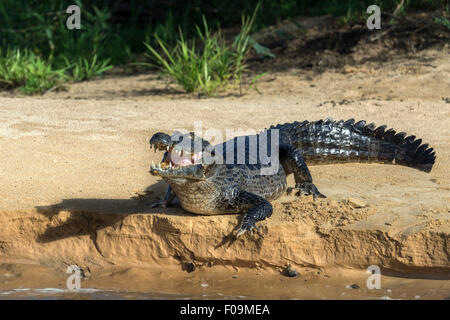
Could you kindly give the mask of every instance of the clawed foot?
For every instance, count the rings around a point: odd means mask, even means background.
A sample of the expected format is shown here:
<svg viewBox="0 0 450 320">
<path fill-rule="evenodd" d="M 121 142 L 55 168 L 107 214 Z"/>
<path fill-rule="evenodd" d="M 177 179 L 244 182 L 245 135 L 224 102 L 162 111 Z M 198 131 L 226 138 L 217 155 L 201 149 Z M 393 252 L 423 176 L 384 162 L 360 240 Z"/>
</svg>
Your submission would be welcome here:
<svg viewBox="0 0 450 320">
<path fill-rule="evenodd" d="M 296 184 L 295 188 L 291 188 L 288 192 L 288 194 L 292 194 L 292 193 L 297 196 L 308 195 L 312 195 L 314 200 L 318 197 L 321 198 L 325 198 L 327 197 L 320 192 L 319 192 L 317 188 L 313 183 L 307 182 L 308 183 Z"/>
<path fill-rule="evenodd" d="M 250 231 L 251 235 L 253 235 L 253 230 L 259 230 L 259 229 L 255 224 L 254 222 L 244 222 L 241 227 L 237 230 L 236 238 L 240 237 L 243 234 L 247 231 Z"/>
</svg>

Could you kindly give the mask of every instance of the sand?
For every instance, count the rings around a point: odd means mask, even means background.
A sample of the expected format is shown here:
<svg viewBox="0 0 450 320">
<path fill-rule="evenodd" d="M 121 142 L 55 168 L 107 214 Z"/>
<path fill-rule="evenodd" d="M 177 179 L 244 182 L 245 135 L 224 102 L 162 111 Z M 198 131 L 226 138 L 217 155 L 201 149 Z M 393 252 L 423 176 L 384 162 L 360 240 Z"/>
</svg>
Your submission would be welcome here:
<svg viewBox="0 0 450 320">
<path fill-rule="evenodd" d="M 173 298 L 177 295 L 205 298 L 241 297 L 260 298 L 416 298 L 444 298 L 450 296 L 449 236 L 450 232 L 450 169 L 450 56 L 448 50 L 424 50 L 412 58 L 378 64 L 372 63 L 319 73 L 296 69 L 271 73 L 262 77 L 257 84 L 260 93 L 250 89 L 243 97 L 234 92 L 207 99 L 181 93 L 175 85 L 148 75 L 116 76 L 72 85 L 65 91 L 30 97 L 7 93 L 0 94 L 0 289 L 57 287 L 65 288 L 66 266 L 76 264 L 88 275 L 82 286 L 133 292 L 165 292 L 159 296 Z M 416 135 L 435 148 L 437 157 L 435 166 L 430 174 L 399 166 L 368 164 L 347 164 L 310 167 L 315 183 L 328 198 L 314 201 L 309 197 L 299 198 L 286 195 L 274 202 L 274 215 L 260 224 L 260 232 L 234 240 L 230 234 L 240 220 L 240 215 L 198 216 L 187 213 L 180 208 L 151 209 L 146 204 L 162 197 L 166 184 L 148 173 L 150 162 L 160 160 L 161 154 L 149 150 L 148 139 L 157 131 L 171 132 L 176 129 L 192 130 L 195 122 L 200 120 L 204 129 L 217 128 L 225 134 L 226 129 L 262 129 L 270 124 L 327 118 L 363 120 Z M 387 285 L 377 292 L 365 288 L 366 268 L 371 265 L 379 265 Z M 283 277 L 283 270 L 288 264 L 301 273 L 298 278 Z M 183 269 L 191 261 L 197 269 L 190 273 Z M 361 289 L 345 288 L 356 281 Z"/>
</svg>

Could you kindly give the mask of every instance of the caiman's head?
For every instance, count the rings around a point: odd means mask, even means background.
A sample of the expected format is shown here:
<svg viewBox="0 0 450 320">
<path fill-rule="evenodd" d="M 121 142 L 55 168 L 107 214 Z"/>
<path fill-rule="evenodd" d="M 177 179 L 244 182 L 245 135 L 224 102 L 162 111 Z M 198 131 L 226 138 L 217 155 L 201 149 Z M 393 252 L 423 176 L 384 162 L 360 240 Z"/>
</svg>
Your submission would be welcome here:
<svg viewBox="0 0 450 320">
<path fill-rule="evenodd" d="M 198 137 L 193 132 L 184 134 L 176 130 L 171 136 L 165 133 L 159 132 L 153 135 L 150 141 L 150 147 L 157 151 L 165 151 L 162 160 L 157 164 L 152 163 L 150 169 L 150 173 L 168 180 L 176 179 L 205 180 L 213 174 L 212 165 L 207 165 L 202 163 L 202 155 L 206 148 L 210 146 L 209 142 Z"/>
</svg>

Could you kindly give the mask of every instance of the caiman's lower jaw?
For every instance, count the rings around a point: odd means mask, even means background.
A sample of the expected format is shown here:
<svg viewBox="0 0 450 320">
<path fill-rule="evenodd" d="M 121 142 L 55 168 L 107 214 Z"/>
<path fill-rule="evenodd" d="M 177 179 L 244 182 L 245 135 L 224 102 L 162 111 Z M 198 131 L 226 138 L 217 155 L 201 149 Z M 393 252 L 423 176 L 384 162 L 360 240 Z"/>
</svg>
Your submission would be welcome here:
<svg viewBox="0 0 450 320">
<path fill-rule="evenodd" d="M 205 180 L 206 178 L 204 173 L 202 164 L 196 164 L 176 167 L 168 165 L 164 163 L 158 163 L 156 166 L 153 162 L 150 168 L 150 172 L 152 175 L 159 176 L 163 178 L 182 178 L 192 180 Z"/>
</svg>

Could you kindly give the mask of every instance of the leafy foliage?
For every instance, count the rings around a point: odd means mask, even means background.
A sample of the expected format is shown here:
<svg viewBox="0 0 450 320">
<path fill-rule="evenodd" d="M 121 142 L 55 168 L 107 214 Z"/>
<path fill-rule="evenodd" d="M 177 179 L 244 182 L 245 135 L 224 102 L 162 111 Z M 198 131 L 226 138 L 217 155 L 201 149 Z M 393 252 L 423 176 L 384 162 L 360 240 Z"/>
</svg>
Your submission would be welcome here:
<svg viewBox="0 0 450 320">
<path fill-rule="evenodd" d="M 243 1 L 239 0 L 188 0 L 128 0 L 74 0 L 70 2 L 63 0 L 0 0 L 0 48 L 3 52 L 2 59 L 9 58 L 13 60 L 8 64 L 31 63 L 30 67 L 22 64 L 18 70 L 32 69 L 39 66 L 42 75 L 58 74 L 62 72 L 66 75 L 62 81 L 78 81 L 87 80 L 100 75 L 114 65 L 129 63 L 136 60 L 136 55 L 145 52 L 148 46 L 161 48 L 161 43 L 168 49 L 176 46 L 183 47 L 178 42 L 183 39 L 185 50 L 192 50 L 192 44 L 187 39 L 199 36 L 197 24 L 203 26 L 202 33 L 211 44 L 216 43 L 210 48 L 213 56 L 220 51 L 225 52 L 220 33 L 215 26 L 232 27 L 239 23 L 241 16 L 251 15 L 260 0 Z M 404 15 L 415 9 L 444 9 L 448 16 L 437 17 L 435 23 L 448 27 L 448 17 L 449 7 L 447 0 L 301 0 L 263 0 L 248 32 L 272 25 L 284 19 L 301 15 L 318 15 L 329 14 L 342 17 L 342 23 L 351 23 L 365 16 L 367 6 L 373 4 L 379 5 L 383 11 Z M 213 86 L 221 87 L 229 81 L 220 80 L 228 75 L 215 75 L 214 69 L 218 67 L 220 61 L 226 64 L 231 58 L 226 54 L 217 56 L 215 62 L 209 61 L 205 56 L 197 58 L 204 64 L 200 66 L 203 76 L 197 82 L 201 82 L 207 87 L 206 92 L 214 92 Z M 77 4 L 81 9 L 81 30 L 68 30 L 65 25 L 69 14 L 65 11 L 70 4 Z M 234 51 L 235 67 L 228 70 L 230 81 L 239 80 L 239 65 L 243 65 L 243 56 L 240 52 L 242 48 L 228 48 Z M 274 58 L 269 51 L 251 41 L 250 45 L 262 55 Z M 33 92 L 34 88 L 39 92 L 49 84 L 29 86 L 26 92 Z M 209 36 L 203 31 L 205 17 L 207 16 Z M 14 54 L 5 54 L 9 50 L 16 53 L 20 52 L 20 59 Z M 3 85 L 7 82 L 9 89 L 11 81 L 1 78 Z M 197 45 L 194 50 L 198 56 L 201 46 Z M 248 48 L 247 40 L 242 43 Z"/>
<path fill-rule="evenodd" d="M 0 87 L 6 88 L 21 87 L 21 90 L 26 93 L 40 93 L 60 86 L 62 81 L 66 78 L 63 69 L 58 70 L 54 70 L 51 65 L 30 51 L 14 49 L 3 52 L 0 51 Z"/>
<path fill-rule="evenodd" d="M 154 62 L 153 65 L 157 66 L 163 73 L 170 76 L 188 92 L 199 92 L 206 95 L 212 95 L 218 90 L 226 88 L 229 84 L 241 82 L 242 74 L 245 69 L 245 65 L 244 61 L 245 55 L 249 48 L 249 34 L 253 24 L 259 6 L 257 6 L 252 17 L 242 17 L 241 31 L 234 39 L 233 44 L 227 44 L 220 30 L 213 32 L 209 28 L 205 17 L 203 17 L 203 30 L 198 26 L 196 26 L 197 35 L 200 42 L 200 46 L 196 40 L 186 40 L 181 30 L 179 32 L 179 38 L 175 46 L 171 48 L 157 35 L 155 35 L 161 53 L 149 44 L 145 44 L 150 52 L 150 56 Z"/>
</svg>

